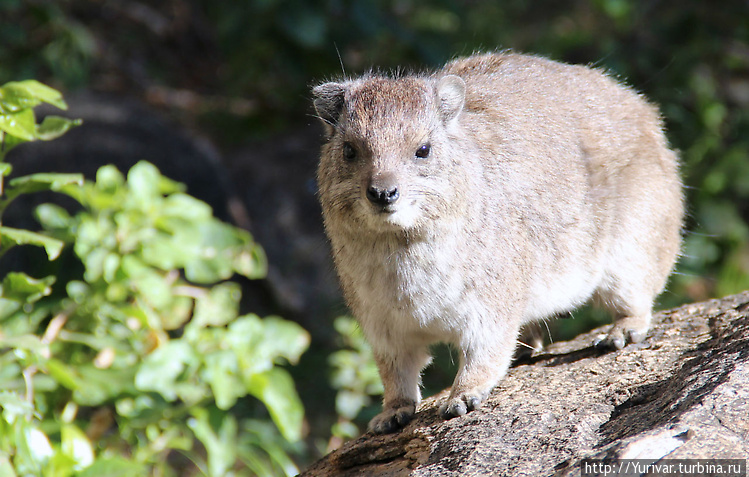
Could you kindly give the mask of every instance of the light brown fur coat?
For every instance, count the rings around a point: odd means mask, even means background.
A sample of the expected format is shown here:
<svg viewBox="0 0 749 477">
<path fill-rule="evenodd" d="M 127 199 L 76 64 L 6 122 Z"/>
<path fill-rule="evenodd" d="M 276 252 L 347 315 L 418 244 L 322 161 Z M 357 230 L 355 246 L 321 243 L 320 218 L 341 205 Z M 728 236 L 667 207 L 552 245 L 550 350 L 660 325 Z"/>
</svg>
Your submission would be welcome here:
<svg viewBox="0 0 749 477">
<path fill-rule="evenodd" d="M 667 145 L 658 111 L 640 96 L 599 71 L 524 55 L 498 52 L 455 60 L 431 75 L 373 76 L 322 84 L 314 89 L 316 110 L 326 126 L 327 140 L 322 149 L 318 178 L 324 221 L 345 297 L 373 349 L 385 388 L 384 411 L 370 422 L 370 430 L 378 433 L 391 432 L 408 423 L 420 398 L 420 371 L 429 363 L 429 344 L 447 341 L 460 351 L 460 369 L 442 411 L 445 417 L 459 416 L 479 406 L 510 365 L 521 326 L 577 307 L 594 297 L 615 316 L 615 324 L 602 343 L 617 348 L 643 339 L 649 327 L 654 299 L 663 289 L 679 252 L 683 208 L 677 156 Z"/>
</svg>

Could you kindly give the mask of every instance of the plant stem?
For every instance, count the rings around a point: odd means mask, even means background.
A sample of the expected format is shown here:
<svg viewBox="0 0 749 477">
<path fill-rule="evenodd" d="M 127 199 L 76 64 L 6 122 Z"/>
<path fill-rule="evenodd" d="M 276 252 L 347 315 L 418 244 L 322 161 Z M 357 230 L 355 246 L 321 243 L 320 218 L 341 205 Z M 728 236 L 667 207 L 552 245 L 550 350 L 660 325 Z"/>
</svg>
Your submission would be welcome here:
<svg viewBox="0 0 749 477">
<path fill-rule="evenodd" d="M 26 388 L 26 400 L 33 405 L 34 403 L 34 392 L 33 377 L 36 373 L 38 369 L 36 365 L 32 365 L 24 369 L 23 376 Z"/>
</svg>

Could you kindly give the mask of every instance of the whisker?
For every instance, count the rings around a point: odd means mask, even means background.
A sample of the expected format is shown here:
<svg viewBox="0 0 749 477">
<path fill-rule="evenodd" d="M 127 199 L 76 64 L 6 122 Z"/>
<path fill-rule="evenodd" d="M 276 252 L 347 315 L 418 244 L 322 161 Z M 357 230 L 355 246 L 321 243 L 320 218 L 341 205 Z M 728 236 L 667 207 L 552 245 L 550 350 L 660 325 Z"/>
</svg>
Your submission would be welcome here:
<svg viewBox="0 0 749 477">
<path fill-rule="evenodd" d="M 535 350 L 535 347 L 531 346 L 520 340 L 516 340 L 519 344 L 528 348 L 528 349 Z"/>
</svg>

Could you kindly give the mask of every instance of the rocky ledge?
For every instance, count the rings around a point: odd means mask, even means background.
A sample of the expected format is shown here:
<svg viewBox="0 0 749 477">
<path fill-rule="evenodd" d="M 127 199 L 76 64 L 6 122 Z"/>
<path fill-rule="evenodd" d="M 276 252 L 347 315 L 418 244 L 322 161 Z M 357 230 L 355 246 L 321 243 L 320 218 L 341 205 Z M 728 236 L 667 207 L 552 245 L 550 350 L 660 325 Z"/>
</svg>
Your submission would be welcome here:
<svg viewBox="0 0 749 477">
<path fill-rule="evenodd" d="M 527 476 L 580 476 L 582 459 L 647 459 L 654 462 L 663 459 L 730 458 L 747 459 L 749 450 L 749 291 L 738 295 L 684 306 L 656 314 L 650 336 L 642 343 L 617 351 L 603 352 L 591 346 L 594 337 L 606 328 L 592 331 L 573 340 L 552 344 L 541 353 L 516 364 L 480 409 L 460 418 L 444 421 L 436 414 L 440 403 L 447 395 L 447 390 L 422 402 L 414 420 L 399 433 L 381 436 L 367 434 L 342 446 L 305 470 L 301 476 L 475 476 L 498 475 Z"/>
</svg>

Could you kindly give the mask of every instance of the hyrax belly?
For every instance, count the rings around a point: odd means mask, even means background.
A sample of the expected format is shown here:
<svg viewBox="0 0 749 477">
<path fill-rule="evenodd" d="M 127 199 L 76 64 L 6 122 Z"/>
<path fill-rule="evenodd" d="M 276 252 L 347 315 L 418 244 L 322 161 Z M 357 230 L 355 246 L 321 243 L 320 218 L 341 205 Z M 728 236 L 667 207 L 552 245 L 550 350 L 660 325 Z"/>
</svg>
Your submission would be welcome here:
<svg viewBox="0 0 749 477">
<path fill-rule="evenodd" d="M 445 417 L 458 416 L 478 407 L 509 367 L 521 325 L 578 306 L 594 296 L 614 314 L 615 324 L 600 344 L 617 348 L 645 338 L 655 297 L 661 292 L 678 254 L 683 207 L 676 155 L 667 146 L 656 110 L 635 93 L 597 71 L 522 55 L 494 54 L 458 59 L 432 75 L 370 76 L 315 87 L 315 106 L 327 133 L 317 173 L 324 220 L 345 297 L 371 343 L 385 388 L 384 411 L 369 423 L 375 433 L 391 432 L 408 423 L 420 398 L 419 376 L 429 360 L 428 346 L 436 341 L 450 342 L 459 350 L 460 368 L 442 412 Z"/>
</svg>

